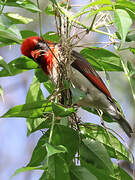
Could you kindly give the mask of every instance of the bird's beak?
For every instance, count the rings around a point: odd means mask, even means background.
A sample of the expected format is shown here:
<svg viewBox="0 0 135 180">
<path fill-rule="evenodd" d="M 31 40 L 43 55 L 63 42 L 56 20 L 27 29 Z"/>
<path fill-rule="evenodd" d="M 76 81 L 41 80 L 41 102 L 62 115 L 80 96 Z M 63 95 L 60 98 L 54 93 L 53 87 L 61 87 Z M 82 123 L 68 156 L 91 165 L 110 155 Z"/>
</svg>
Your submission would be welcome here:
<svg viewBox="0 0 135 180">
<path fill-rule="evenodd" d="M 38 49 L 31 51 L 31 55 L 33 60 L 36 62 L 37 62 L 37 61 L 41 55 L 41 51 Z"/>
</svg>

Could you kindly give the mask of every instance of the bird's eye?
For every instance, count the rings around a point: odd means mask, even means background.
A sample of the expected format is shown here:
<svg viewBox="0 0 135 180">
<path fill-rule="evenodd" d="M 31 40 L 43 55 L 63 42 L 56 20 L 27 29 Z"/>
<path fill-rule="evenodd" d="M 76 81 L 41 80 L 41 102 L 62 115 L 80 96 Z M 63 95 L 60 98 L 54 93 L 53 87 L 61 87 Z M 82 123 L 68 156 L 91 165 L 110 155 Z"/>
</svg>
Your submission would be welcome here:
<svg viewBox="0 0 135 180">
<path fill-rule="evenodd" d="M 37 43 L 35 47 L 35 49 L 38 49 L 43 50 L 47 49 L 47 48 L 46 44 L 42 41 L 41 41 Z"/>
<path fill-rule="evenodd" d="M 35 47 L 35 51 L 37 49 L 41 49 L 41 46 L 39 42 L 38 42 Z"/>
</svg>

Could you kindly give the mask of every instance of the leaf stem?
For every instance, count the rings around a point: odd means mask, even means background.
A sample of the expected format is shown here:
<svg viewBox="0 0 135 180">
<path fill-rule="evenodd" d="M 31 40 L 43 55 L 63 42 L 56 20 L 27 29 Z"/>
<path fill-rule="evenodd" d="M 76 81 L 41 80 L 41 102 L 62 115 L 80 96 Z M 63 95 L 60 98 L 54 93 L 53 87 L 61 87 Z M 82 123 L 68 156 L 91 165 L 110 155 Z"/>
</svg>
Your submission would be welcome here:
<svg viewBox="0 0 135 180">
<path fill-rule="evenodd" d="M 126 76 L 129 82 L 129 83 L 131 90 L 134 101 L 135 103 L 135 94 L 132 84 L 131 79 L 129 75 L 128 70 L 123 61 L 120 54 L 119 54 L 123 68 Z"/>
<path fill-rule="evenodd" d="M 55 121 L 55 117 L 53 112 L 52 121 L 52 123 L 50 131 L 49 141 L 48 141 L 50 145 L 52 138 L 53 132 Z"/>
<path fill-rule="evenodd" d="M 0 12 L 1 10 L 2 5 L 1 0 L 0 1 Z"/>
<path fill-rule="evenodd" d="M 3 11 L 6 4 L 7 0 L 5 0 L 2 7 L 0 11 L 0 13 L 1 15 Z M 0 0 L 0 4 L 2 4 L 1 1 L 2 0 Z"/>
<path fill-rule="evenodd" d="M 106 32 L 96 29 L 92 29 L 91 31 L 95 32 L 109 36 L 113 38 L 114 40 L 115 35 L 110 33 Z"/>
<path fill-rule="evenodd" d="M 118 50 L 120 51 L 129 50 L 129 47 L 125 48 L 122 48 Z"/>
<path fill-rule="evenodd" d="M 41 38 L 42 36 L 42 25 L 41 12 L 37 13 L 39 14 L 39 23 L 40 33 Z M 37 0 L 37 5 L 40 10 L 40 7 L 39 0 Z"/>
<path fill-rule="evenodd" d="M 90 31 L 93 29 L 94 23 L 96 19 L 97 15 L 96 13 L 95 15 L 92 22 L 90 27 Z"/>
<path fill-rule="evenodd" d="M 84 28 L 85 28 L 89 31 L 95 32 L 106 35 L 113 38 L 114 39 L 116 39 L 114 34 L 113 34 L 103 31 L 93 28 L 87 26 L 78 21 L 72 21 L 79 25 L 83 27 Z M 96 18 L 96 17 L 95 16 L 95 18 Z M 94 19 L 94 21 L 95 21 L 95 20 Z M 92 24 L 92 26 L 93 26 L 93 25 Z"/>
</svg>

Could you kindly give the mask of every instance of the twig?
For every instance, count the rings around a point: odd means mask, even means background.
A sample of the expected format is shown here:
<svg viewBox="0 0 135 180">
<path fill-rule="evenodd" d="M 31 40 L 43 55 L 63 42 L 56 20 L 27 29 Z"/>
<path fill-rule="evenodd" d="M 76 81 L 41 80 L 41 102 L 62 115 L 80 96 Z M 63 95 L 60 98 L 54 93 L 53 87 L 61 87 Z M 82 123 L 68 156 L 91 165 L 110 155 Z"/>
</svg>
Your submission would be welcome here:
<svg viewBox="0 0 135 180">
<path fill-rule="evenodd" d="M 88 45 L 97 44 L 107 44 L 107 46 L 110 45 L 115 44 L 120 42 L 117 41 L 113 42 L 94 42 L 86 43 L 74 46 L 77 47 L 88 47 L 89 49 Z M 103 47 L 102 46 L 102 48 L 103 48 Z"/>
<path fill-rule="evenodd" d="M 91 31 L 93 28 L 97 15 L 97 13 L 94 17 L 89 30 Z"/>
<path fill-rule="evenodd" d="M 47 142 L 51 143 L 53 132 L 55 121 L 55 117 L 53 112 L 52 121 L 52 123 L 50 131 L 49 141 Z"/>
<path fill-rule="evenodd" d="M 117 50 L 117 52 L 119 55 L 121 62 L 122 65 L 126 76 L 129 82 L 129 83 L 131 90 L 134 102 L 135 104 L 135 93 L 132 85 L 130 76 L 129 75 L 128 70 L 123 61 L 119 52 Z"/>
<path fill-rule="evenodd" d="M 39 21 L 40 33 L 41 38 L 42 36 L 42 25 L 41 12 L 37 13 L 39 14 Z M 40 7 L 39 0 L 37 0 L 37 6 L 40 10 Z"/>
</svg>

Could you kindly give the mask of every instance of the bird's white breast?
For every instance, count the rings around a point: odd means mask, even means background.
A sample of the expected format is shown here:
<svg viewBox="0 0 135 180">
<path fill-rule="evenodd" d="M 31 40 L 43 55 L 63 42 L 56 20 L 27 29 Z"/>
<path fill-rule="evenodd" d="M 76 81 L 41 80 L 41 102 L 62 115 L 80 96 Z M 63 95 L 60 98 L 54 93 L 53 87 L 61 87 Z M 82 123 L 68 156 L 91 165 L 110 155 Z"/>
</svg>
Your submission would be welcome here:
<svg viewBox="0 0 135 180">
<path fill-rule="evenodd" d="M 110 102 L 107 98 L 105 94 L 96 87 L 83 75 L 77 70 L 75 68 L 71 67 L 72 74 L 71 75 L 71 80 L 73 84 L 74 87 L 79 89 L 86 93 L 87 95 L 87 97 L 86 97 L 82 100 L 78 102 L 79 105 L 86 106 L 95 107 L 93 108 L 102 109 L 100 110 L 110 107 Z"/>
</svg>

